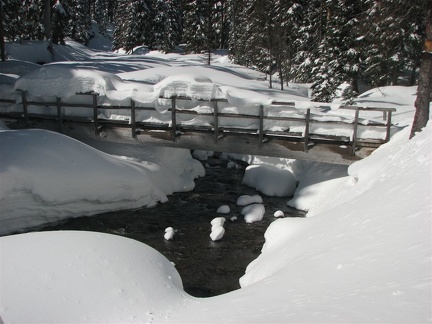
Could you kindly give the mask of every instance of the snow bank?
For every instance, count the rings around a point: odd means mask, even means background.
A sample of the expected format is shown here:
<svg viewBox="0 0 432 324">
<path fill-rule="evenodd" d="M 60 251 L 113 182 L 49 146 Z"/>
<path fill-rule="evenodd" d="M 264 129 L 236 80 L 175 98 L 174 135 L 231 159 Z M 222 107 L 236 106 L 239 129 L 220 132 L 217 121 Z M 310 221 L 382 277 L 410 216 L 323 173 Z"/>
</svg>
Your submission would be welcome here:
<svg viewBox="0 0 432 324">
<path fill-rule="evenodd" d="M 18 79 L 15 84 L 14 90 L 20 90 L 27 91 L 29 95 L 43 97 L 55 96 L 67 99 L 73 96 L 77 93 L 97 93 L 101 95 L 105 95 L 109 91 L 115 90 L 114 81 L 121 82 L 120 78 L 114 75 L 98 71 L 82 69 L 68 68 L 53 64 L 43 66 L 28 73 Z"/>
<path fill-rule="evenodd" d="M 262 282 L 255 289 L 263 289 L 266 285 L 263 280 L 271 277 L 275 294 L 289 295 L 291 301 L 288 319 L 292 321 L 321 322 L 333 321 L 348 322 L 431 322 L 431 264 L 432 259 L 431 236 L 431 159 L 432 135 L 430 126 L 408 142 L 409 129 L 401 132 L 389 143 L 378 149 L 372 156 L 354 164 L 349 169 L 350 175 L 340 180 L 346 182 L 345 187 L 334 187 L 328 194 L 328 199 L 315 204 L 309 211 L 317 217 L 301 219 L 282 219 L 272 223 L 266 233 L 266 241 L 262 255 L 249 266 L 245 275 L 241 279 L 242 286 L 253 288 L 257 282 Z M 260 297 L 266 298 L 267 294 Z"/>
<path fill-rule="evenodd" d="M 247 167 L 244 175 L 243 183 L 254 188 L 268 196 L 277 196 L 279 197 L 292 196 L 296 189 L 296 180 L 290 171 L 281 169 L 271 165 L 266 165 L 252 165 Z"/>
<path fill-rule="evenodd" d="M 112 210 L 129 209 L 145 206 L 152 206 L 159 202 L 164 202 L 174 189 L 192 190 L 194 186 L 193 177 L 184 176 L 184 173 L 195 173 L 192 163 L 189 171 L 179 170 L 174 173 L 168 168 L 152 163 L 108 155 L 70 138 L 60 134 L 42 130 L 24 130 L 16 131 L 6 130 L 0 132 L 0 154 L 1 158 L 0 189 L 0 235 L 36 226 L 70 217 L 90 215 Z"/>
<path fill-rule="evenodd" d="M 294 197 L 286 204 L 297 209 L 307 211 L 317 203 L 321 202 L 322 203 L 326 200 L 331 198 L 335 191 L 341 191 L 344 187 L 346 182 L 347 170 L 348 167 L 343 165 L 336 165 L 321 163 L 306 161 L 299 161 L 297 164 L 298 169 L 303 171 L 296 171 L 299 175 L 299 185 L 294 194 Z M 306 216 L 311 216 L 311 213 Z"/>
<path fill-rule="evenodd" d="M 123 322 L 134 323 L 151 322 L 154 317 L 168 317 L 184 297 L 181 278 L 171 263 L 153 248 L 136 241 L 118 236 L 88 232 L 63 231 L 22 234 L 0 238 L 1 252 L 1 317 L 4 323 L 70 323 Z"/>
</svg>

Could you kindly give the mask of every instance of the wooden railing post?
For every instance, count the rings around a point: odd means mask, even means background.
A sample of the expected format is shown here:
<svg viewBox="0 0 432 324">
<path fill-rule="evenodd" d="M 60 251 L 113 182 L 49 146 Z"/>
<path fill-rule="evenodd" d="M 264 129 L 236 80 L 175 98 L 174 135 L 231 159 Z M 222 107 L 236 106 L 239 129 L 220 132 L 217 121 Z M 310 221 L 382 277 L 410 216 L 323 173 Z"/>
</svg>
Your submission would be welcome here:
<svg viewBox="0 0 432 324">
<path fill-rule="evenodd" d="M 218 117 L 218 106 L 217 101 L 218 100 L 214 99 L 214 143 L 216 143 L 218 142 L 219 134 Z"/>
<path fill-rule="evenodd" d="M 171 99 L 172 103 L 171 111 L 172 115 L 172 127 L 171 131 L 172 141 L 175 142 L 176 140 L 176 97 L 173 96 Z"/>
<path fill-rule="evenodd" d="M 352 149 L 352 154 L 355 155 L 356 148 L 357 144 L 357 138 L 358 126 L 359 112 L 359 108 L 357 107 L 356 106 L 355 115 L 353 126 L 353 132 Z"/>
<path fill-rule="evenodd" d="M 130 120 L 131 126 L 131 132 L 132 138 L 136 138 L 137 137 L 136 128 L 136 123 L 135 106 L 135 102 L 132 98 L 131 101 L 131 116 Z"/>
<path fill-rule="evenodd" d="M 259 148 L 261 148 L 263 143 L 264 135 L 264 109 L 263 105 L 260 105 L 259 108 Z"/>
<path fill-rule="evenodd" d="M 61 102 L 61 98 L 57 97 L 56 100 L 57 113 L 58 127 L 60 133 L 63 133 L 63 124 L 62 113 Z"/>
<path fill-rule="evenodd" d="M 94 134 L 97 135 L 99 134 L 98 117 L 97 97 L 98 95 L 95 93 L 92 94 L 93 100 L 93 114 L 94 130 Z"/>
<path fill-rule="evenodd" d="M 387 116 L 386 129 L 386 136 L 384 141 L 387 142 L 390 140 L 390 133 L 391 125 L 392 113 L 390 109 L 388 112 L 387 110 L 388 118 Z"/>
<path fill-rule="evenodd" d="M 306 125 L 305 123 L 304 143 L 304 152 L 308 152 L 309 139 L 310 127 L 310 108 L 308 108 L 306 112 L 305 121 Z"/>
<path fill-rule="evenodd" d="M 28 110 L 27 97 L 26 95 L 27 91 L 21 91 L 22 101 L 23 111 L 25 126 L 27 129 L 29 126 L 29 121 Z"/>
</svg>

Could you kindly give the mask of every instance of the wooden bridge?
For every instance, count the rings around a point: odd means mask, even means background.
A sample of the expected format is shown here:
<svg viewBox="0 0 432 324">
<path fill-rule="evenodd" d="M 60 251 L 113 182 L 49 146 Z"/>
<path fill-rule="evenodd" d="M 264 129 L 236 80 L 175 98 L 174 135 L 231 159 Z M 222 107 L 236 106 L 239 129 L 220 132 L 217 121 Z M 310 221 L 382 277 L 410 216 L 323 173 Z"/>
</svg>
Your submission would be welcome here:
<svg viewBox="0 0 432 324">
<path fill-rule="evenodd" d="M 395 108 L 368 108 L 353 106 L 345 106 L 338 109 L 353 110 L 353 117 L 342 120 L 328 120 L 312 113 L 310 108 L 304 109 L 295 108 L 295 102 L 272 102 L 271 106 L 256 106 L 253 112 L 245 114 L 224 112 L 220 107 L 227 104 L 227 99 L 195 100 L 183 97 L 159 98 L 171 101 L 164 121 L 141 121 L 136 119 L 141 111 L 154 112 L 156 108 L 142 105 L 131 99 L 128 105 L 108 105 L 100 103 L 102 98 L 95 94 L 76 94 L 82 103 L 71 103 L 58 98 L 50 100 L 29 100 L 26 91 L 9 94 L 7 99 L 0 99 L 0 118 L 11 128 L 41 128 L 57 131 L 87 143 L 94 141 L 110 141 L 118 143 L 142 144 L 211 151 L 281 157 L 339 164 L 349 164 L 369 155 L 373 150 L 389 140 L 394 126 L 390 121 Z M 178 103 L 192 100 L 200 104 L 204 103 L 212 108 L 204 112 L 179 107 Z M 361 113 L 366 110 L 370 112 L 379 112 L 384 117 L 382 122 L 373 121 L 362 122 Z M 350 131 L 349 135 L 330 135 L 318 130 L 323 127 L 341 127 Z M 362 138 L 358 136 L 359 130 L 365 131 L 367 129 L 379 129 L 385 138 Z M 103 112 L 108 110 L 121 112 L 123 118 L 102 118 Z M 182 116 L 205 119 L 203 123 L 197 124 L 182 121 Z M 293 115 L 283 116 L 272 113 L 279 110 L 301 112 Z M 79 116 L 70 109 L 85 108 L 89 111 Z M 231 126 L 242 120 L 248 122 L 248 127 Z M 274 122 L 284 126 L 275 130 L 268 126 Z M 319 108 L 324 111 L 330 108 L 323 103 Z"/>
</svg>

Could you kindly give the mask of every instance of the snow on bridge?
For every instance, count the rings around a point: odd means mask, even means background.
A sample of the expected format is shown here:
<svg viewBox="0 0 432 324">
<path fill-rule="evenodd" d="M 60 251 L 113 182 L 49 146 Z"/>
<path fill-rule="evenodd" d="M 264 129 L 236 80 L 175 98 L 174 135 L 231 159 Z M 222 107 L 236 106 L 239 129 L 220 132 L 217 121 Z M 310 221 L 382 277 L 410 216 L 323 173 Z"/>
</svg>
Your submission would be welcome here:
<svg viewBox="0 0 432 324">
<path fill-rule="evenodd" d="M 95 93 L 91 94 L 75 94 L 72 101 L 59 98 L 51 99 L 47 97 L 43 100 L 28 97 L 27 91 L 21 91 L 18 98 L 0 99 L 0 102 L 14 106 L 8 111 L 2 110 L 0 117 L 17 121 L 11 127 L 40 128 L 55 130 L 85 142 L 97 140 L 173 147 L 255 155 L 273 156 L 340 164 L 349 164 L 368 155 L 376 148 L 389 140 L 392 133 L 399 129 L 391 124 L 393 108 L 365 108 L 353 106 L 338 107 L 345 115 L 325 114 L 331 108 L 322 104 L 313 109 L 296 107 L 296 103 L 276 101 L 270 103 L 257 105 L 243 109 L 234 106 L 225 98 L 199 99 L 171 94 L 171 98 L 159 97 L 159 110 L 152 106 L 141 104 L 130 98 L 128 106 L 124 104 L 104 103 L 104 98 Z M 361 113 L 367 111 L 368 115 L 372 112 L 381 116 L 381 120 L 376 118 L 372 121 L 361 117 Z M 353 112 L 352 116 L 345 112 Z"/>
<path fill-rule="evenodd" d="M 270 91 L 256 81 L 241 74 L 200 66 L 152 68 L 133 72 L 114 74 L 63 62 L 35 67 L 15 80 L 10 87 L 0 89 L 0 118 L 20 121 L 10 127 L 34 127 L 56 130 L 85 142 L 98 140 L 140 144 L 159 145 L 182 148 L 302 159 L 339 164 L 349 164 L 368 155 L 377 147 L 388 140 L 406 124 L 392 125 L 392 114 L 397 110 L 391 106 L 379 105 L 375 108 L 356 106 L 345 107 L 338 104 L 327 104 L 312 102 L 298 91 Z M 211 73 L 211 79 L 202 73 Z"/>
</svg>

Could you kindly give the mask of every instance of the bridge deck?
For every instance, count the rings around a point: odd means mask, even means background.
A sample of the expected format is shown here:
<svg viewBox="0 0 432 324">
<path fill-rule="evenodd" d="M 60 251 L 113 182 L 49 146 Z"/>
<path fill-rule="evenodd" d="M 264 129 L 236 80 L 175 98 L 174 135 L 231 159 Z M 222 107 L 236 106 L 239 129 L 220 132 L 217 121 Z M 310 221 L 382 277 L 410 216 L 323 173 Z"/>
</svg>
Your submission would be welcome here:
<svg viewBox="0 0 432 324">
<path fill-rule="evenodd" d="M 136 120 L 137 112 L 142 111 L 156 112 L 154 107 L 137 107 L 135 102 L 131 100 L 130 106 L 107 106 L 98 104 L 98 96 L 92 93 L 90 103 L 66 103 L 59 98 L 54 102 L 46 102 L 28 101 L 25 92 L 21 94 L 21 103 L 10 99 L 0 99 L 0 103 L 15 106 L 15 110 L 5 112 L 0 110 L 0 118 L 8 120 L 12 128 L 40 128 L 58 131 L 84 142 L 101 141 L 144 145 L 145 144 L 180 148 L 289 158 L 339 164 L 350 164 L 368 155 L 376 148 L 390 139 L 392 108 L 374 108 L 383 114 L 385 122 L 373 122 L 368 120 L 363 124 L 359 118 L 360 111 L 367 109 L 360 107 L 342 107 L 355 110 L 354 117 L 343 120 L 322 120 L 320 115 L 311 116 L 310 109 L 298 110 L 294 107 L 294 103 L 273 103 L 274 109 L 258 106 L 256 114 L 233 114 L 219 111 L 218 103 L 227 101 L 213 99 L 207 103 L 210 112 L 198 112 L 191 110 L 178 108 L 176 100 L 190 100 L 190 98 L 161 98 L 172 102 L 164 121 L 146 122 Z M 357 133 L 360 127 L 382 129 L 386 139 L 366 139 L 358 138 Z M 331 135 L 320 133 L 319 129 L 324 123 L 328 127 L 343 127 L 346 135 Z M 122 111 L 123 119 L 108 119 L 99 117 L 101 112 L 116 109 Z M 90 108 L 89 113 L 82 116 L 71 115 L 64 110 L 71 108 Z M 190 116 L 204 118 L 202 124 L 193 124 L 183 121 L 185 116 Z M 56 113 L 44 114 L 37 107 L 56 109 Z M 237 124 L 240 120 L 247 121 L 248 127 L 228 126 Z M 280 111 L 279 105 L 287 107 L 282 115 L 274 115 Z M 280 130 L 274 131 L 270 126 L 278 122 Z M 22 112 L 16 110 L 16 105 L 22 105 Z"/>
</svg>

